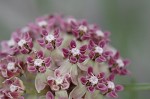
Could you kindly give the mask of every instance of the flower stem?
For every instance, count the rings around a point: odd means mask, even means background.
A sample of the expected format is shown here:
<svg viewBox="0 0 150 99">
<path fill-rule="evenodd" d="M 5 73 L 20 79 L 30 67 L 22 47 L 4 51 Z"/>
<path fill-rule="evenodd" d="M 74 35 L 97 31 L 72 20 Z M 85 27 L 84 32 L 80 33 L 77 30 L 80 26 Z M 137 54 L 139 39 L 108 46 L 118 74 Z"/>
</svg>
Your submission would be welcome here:
<svg viewBox="0 0 150 99">
<path fill-rule="evenodd" d="M 128 91 L 139 91 L 146 90 L 150 90 L 150 83 L 139 83 L 135 84 L 124 84 L 125 90 Z"/>
</svg>

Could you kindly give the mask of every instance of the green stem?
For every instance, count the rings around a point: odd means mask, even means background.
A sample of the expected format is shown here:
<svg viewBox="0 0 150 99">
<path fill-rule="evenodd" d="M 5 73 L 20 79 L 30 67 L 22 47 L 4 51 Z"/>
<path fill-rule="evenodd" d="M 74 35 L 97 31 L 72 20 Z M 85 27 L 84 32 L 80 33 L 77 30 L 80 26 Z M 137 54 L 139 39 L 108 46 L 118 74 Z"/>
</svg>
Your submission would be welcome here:
<svg viewBox="0 0 150 99">
<path fill-rule="evenodd" d="M 150 83 L 140 83 L 138 84 L 124 84 L 125 90 L 128 91 L 137 91 L 150 90 Z"/>
</svg>

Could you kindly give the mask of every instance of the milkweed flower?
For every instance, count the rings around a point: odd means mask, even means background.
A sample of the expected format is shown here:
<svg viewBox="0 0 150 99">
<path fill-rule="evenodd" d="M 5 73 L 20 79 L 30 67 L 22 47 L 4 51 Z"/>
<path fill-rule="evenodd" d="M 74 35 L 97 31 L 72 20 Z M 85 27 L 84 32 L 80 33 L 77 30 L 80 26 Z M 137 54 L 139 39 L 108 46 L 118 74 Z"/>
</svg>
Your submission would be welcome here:
<svg viewBox="0 0 150 99">
<path fill-rule="evenodd" d="M 25 88 L 22 81 L 18 78 L 16 77 L 12 78 L 10 78 L 5 80 L 3 83 L 3 88 L 0 89 L 0 98 L 3 99 L 25 99 L 22 97 L 22 93 L 23 93 Z"/>
<path fill-rule="evenodd" d="M 116 49 L 112 47 L 110 37 L 110 32 L 102 30 L 98 25 L 94 24 L 89 24 L 85 19 L 81 20 L 76 19 L 73 17 L 64 17 L 61 15 L 46 15 L 36 19 L 35 22 L 31 22 L 24 27 L 18 29 L 12 33 L 10 40 L 5 40 L 1 42 L 0 57 L 0 75 L 3 81 L 0 85 L 0 99 L 23 99 L 32 94 L 36 91 L 39 93 L 38 98 L 51 99 L 93 99 L 97 98 L 101 96 L 106 96 L 116 98 L 118 97 L 117 93 L 123 90 L 123 86 L 116 83 L 114 78 L 117 74 L 121 76 L 129 74 L 129 71 L 127 70 L 128 60 L 123 58 Z"/>
</svg>

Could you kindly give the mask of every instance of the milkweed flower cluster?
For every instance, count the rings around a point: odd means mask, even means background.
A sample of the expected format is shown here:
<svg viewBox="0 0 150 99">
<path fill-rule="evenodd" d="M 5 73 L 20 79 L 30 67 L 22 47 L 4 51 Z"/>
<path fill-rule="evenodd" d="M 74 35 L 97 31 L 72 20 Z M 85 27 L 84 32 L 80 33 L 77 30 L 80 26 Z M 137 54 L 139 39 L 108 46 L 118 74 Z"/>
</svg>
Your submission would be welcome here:
<svg viewBox="0 0 150 99">
<path fill-rule="evenodd" d="M 12 33 L 10 40 L 5 40 L 1 42 L 0 57 L 0 71 L 1 79 L 3 79 L 0 89 L 0 99 L 23 99 L 29 95 L 26 94 L 34 94 L 30 91 L 30 87 L 33 89 L 35 88 L 38 94 L 36 95 L 41 99 L 45 98 L 48 99 L 97 99 L 101 96 L 106 96 L 116 98 L 118 97 L 117 92 L 122 91 L 124 86 L 115 84 L 115 76 L 118 75 L 123 76 L 128 74 L 129 72 L 126 67 L 129 63 L 128 59 L 123 59 L 120 55 L 118 51 L 110 45 L 110 32 L 101 30 L 98 26 L 94 24 L 90 24 L 85 20 L 78 20 L 72 17 L 65 17 L 58 15 L 45 15 L 47 16 L 40 17 L 35 20 L 35 22 L 27 24 L 25 27 L 18 29 Z M 32 83 L 35 83 L 34 86 L 28 86 Z"/>
</svg>

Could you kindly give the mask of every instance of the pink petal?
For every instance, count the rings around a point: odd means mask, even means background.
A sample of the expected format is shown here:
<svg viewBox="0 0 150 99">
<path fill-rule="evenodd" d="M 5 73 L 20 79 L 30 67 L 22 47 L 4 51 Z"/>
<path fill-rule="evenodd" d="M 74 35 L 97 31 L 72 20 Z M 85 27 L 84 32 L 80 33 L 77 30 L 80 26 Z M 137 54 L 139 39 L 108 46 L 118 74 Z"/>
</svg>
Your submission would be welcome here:
<svg viewBox="0 0 150 99">
<path fill-rule="evenodd" d="M 43 66 L 42 65 L 39 69 L 39 72 L 44 73 L 46 70 L 47 69 Z"/>
<path fill-rule="evenodd" d="M 103 91 L 107 90 L 107 86 L 105 84 L 101 83 L 100 82 L 97 86 L 97 89 L 101 90 L 99 91 Z"/>
<path fill-rule="evenodd" d="M 53 94 L 49 91 L 46 93 L 46 99 L 55 99 Z"/>
<path fill-rule="evenodd" d="M 118 97 L 117 93 L 114 91 L 110 92 L 108 94 L 109 97 L 116 98 Z"/>
<path fill-rule="evenodd" d="M 74 64 L 78 62 L 76 61 L 78 61 L 76 57 L 72 56 L 70 58 L 70 62 Z"/>
<path fill-rule="evenodd" d="M 33 58 L 31 57 L 27 57 L 27 62 L 32 63 L 33 63 Z"/>
<path fill-rule="evenodd" d="M 39 58 L 43 58 L 44 56 L 44 55 L 43 51 L 38 51 L 37 54 L 38 59 Z"/>
<path fill-rule="evenodd" d="M 89 92 L 93 93 L 95 91 L 95 87 L 93 86 L 89 86 L 88 89 Z"/>
<path fill-rule="evenodd" d="M 124 90 L 124 87 L 121 85 L 116 85 L 115 89 L 116 91 L 120 91 Z"/>
<path fill-rule="evenodd" d="M 87 73 L 90 75 L 93 75 L 93 68 L 92 67 L 88 67 Z"/>
<path fill-rule="evenodd" d="M 87 81 L 86 77 L 81 77 L 80 80 L 83 85 L 84 85 L 88 82 Z"/>
<path fill-rule="evenodd" d="M 101 41 L 100 41 L 98 45 L 102 48 L 105 46 L 106 42 L 103 40 Z"/>
<path fill-rule="evenodd" d="M 40 45 L 44 47 L 45 45 L 45 41 L 42 39 L 38 39 L 37 41 Z"/>
<path fill-rule="evenodd" d="M 37 71 L 35 67 L 36 66 L 28 66 L 27 68 L 29 72 L 36 73 Z"/>
<path fill-rule="evenodd" d="M 87 46 L 88 45 L 84 45 L 80 47 L 80 53 L 83 54 L 86 52 Z"/>
<path fill-rule="evenodd" d="M 41 32 L 43 36 L 47 36 L 48 34 L 47 30 L 43 29 Z"/>
<path fill-rule="evenodd" d="M 106 58 L 103 56 L 99 56 L 101 57 L 96 58 L 96 62 L 101 62 L 99 63 L 104 62 L 106 61 Z"/>
<path fill-rule="evenodd" d="M 69 50 L 64 48 L 62 49 L 64 57 L 67 58 L 69 55 Z"/>
<path fill-rule="evenodd" d="M 73 39 L 70 43 L 70 47 L 73 48 L 77 47 L 76 46 L 76 43 Z"/>
</svg>

